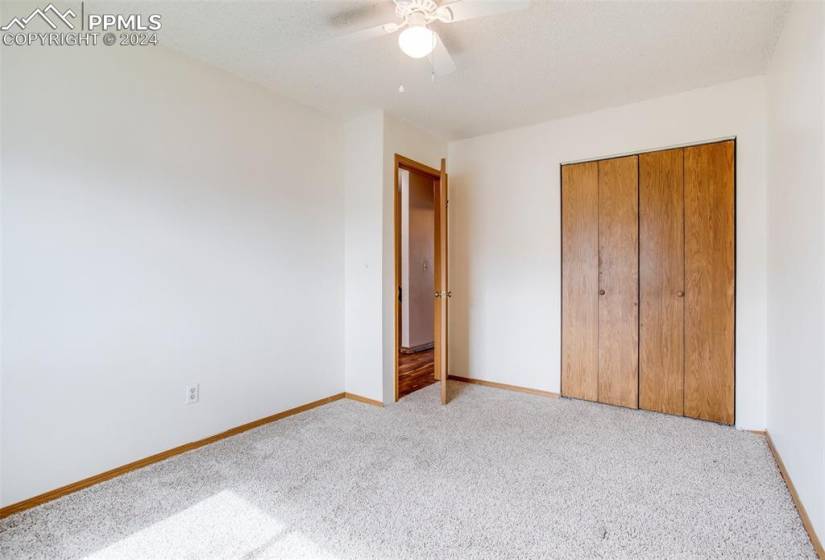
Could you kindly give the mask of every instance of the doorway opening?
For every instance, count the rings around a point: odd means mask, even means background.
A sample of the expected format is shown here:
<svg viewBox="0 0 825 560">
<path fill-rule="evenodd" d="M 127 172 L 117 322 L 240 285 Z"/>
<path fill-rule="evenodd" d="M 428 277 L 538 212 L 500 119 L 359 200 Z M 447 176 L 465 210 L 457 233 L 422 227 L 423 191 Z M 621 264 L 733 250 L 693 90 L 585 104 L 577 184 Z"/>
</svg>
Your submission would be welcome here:
<svg viewBox="0 0 825 560">
<path fill-rule="evenodd" d="M 441 286 L 444 248 L 441 242 L 441 194 L 442 172 L 399 155 L 395 156 L 395 272 L 396 286 L 395 321 L 395 401 L 441 380 L 444 351 L 442 332 Z"/>
</svg>

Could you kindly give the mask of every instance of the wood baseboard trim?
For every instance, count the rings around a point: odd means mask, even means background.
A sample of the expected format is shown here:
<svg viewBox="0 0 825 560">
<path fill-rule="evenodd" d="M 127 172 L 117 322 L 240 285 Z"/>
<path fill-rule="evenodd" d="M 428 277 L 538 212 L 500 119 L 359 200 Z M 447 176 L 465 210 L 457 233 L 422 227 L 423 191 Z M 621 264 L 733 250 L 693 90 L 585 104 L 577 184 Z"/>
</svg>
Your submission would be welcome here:
<svg viewBox="0 0 825 560">
<path fill-rule="evenodd" d="M 382 407 L 385 405 L 380 401 L 379 401 L 365 397 L 352 393 L 345 392 L 344 395 L 345 398 L 374 406 L 378 407 Z"/>
<path fill-rule="evenodd" d="M 321 399 L 241 425 L 220 433 L 164 451 L 70 484 L 61 487 L 13 504 L 0 508 L 0 519 L 19 512 L 35 507 L 124 474 L 199 448 L 221 440 L 287 417 L 295 415 L 344 398 L 347 394 L 343 392 Z"/>
<path fill-rule="evenodd" d="M 434 348 L 434 342 L 430 342 L 424 344 L 412 347 L 405 347 L 401 346 L 399 349 L 399 353 L 410 354 L 432 349 Z"/>
<path fill-rule="evenodd" d="M 801 520 L 810 540 L 815 552 L 820 560 L 825 560 L 825 550 L 817 535 L 804 506 L 787 471 L 783 461 L 774 444 L 769 432 L 765 431 L 766 441 L 781 474 L 785 482 Z"/>
<path fill-rule="evenodd" d="M 466 383 L 476 384 L 488 387 L 512 391 L 530 394 L 552 398 L 559 398 L 559 394 L 547 391 L 513 385 L 471 378 L 464 377 L 453 375 L 448 375 L 449 379 Z"/>
</svg>

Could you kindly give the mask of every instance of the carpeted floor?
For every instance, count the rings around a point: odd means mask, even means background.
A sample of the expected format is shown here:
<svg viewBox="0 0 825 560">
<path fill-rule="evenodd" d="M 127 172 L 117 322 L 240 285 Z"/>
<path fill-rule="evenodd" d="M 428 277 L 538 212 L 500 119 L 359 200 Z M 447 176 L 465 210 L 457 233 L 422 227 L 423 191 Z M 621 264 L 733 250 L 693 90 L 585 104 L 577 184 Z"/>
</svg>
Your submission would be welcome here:
<svg viewBox="0 0 825 560">
<path fill-rule="evenodd" d="M 814 558 L 813 551 L 764 440 L 760 436 L 705 422 L 563 399 L 552 399 L 451 382 L 452 404 L 438 406 L 438 384 L 422 389 L 384 410 L 352 401 L 339 401 L 186 454 L 0 521 L 0 559 L 257 559 L 261 558 L 386 559 L 415 558 L 493 559 L 606 558 Z"/>
</svg>

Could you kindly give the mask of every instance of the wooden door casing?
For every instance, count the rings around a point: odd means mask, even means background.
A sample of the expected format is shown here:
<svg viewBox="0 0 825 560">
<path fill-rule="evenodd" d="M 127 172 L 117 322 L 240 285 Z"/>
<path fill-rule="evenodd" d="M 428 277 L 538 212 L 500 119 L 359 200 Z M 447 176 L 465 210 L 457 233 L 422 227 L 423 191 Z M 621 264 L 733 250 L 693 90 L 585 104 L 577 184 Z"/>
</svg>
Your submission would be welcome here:
<svg viewBox="0 0 825 560">
<path fill-rule="evenodd" d="M 396 153 L 394 159 L 395 172 L 394 205 L 394 248 L 395 282 L 396 294 L 401 292 L 401 205 L 399 171 L 403 168 L 411 173 L 417 173 L 432 178 L 433 184 L 434 218 L 434 254 L 433 261 L 434 289 L 438 289 L 440 283 L 442 264 L 438 254 L 441 249 L 439 242 L 440 229 L 438 204 L 441 179 L 441 171 Z M 399 352 L 401 345 L 401 313 L 400 298 L 396 296 L 394 307 L 394 343 L 395 401 L 399 400 Z M 441 348 L 442 342 L 439 334 L 442 330 L 439 300 L 434 297 L 434 323 L 433 327 L 434 341 L 434 378 L 440 381 L 438 357 L 442 353 Z"/>
</svg>

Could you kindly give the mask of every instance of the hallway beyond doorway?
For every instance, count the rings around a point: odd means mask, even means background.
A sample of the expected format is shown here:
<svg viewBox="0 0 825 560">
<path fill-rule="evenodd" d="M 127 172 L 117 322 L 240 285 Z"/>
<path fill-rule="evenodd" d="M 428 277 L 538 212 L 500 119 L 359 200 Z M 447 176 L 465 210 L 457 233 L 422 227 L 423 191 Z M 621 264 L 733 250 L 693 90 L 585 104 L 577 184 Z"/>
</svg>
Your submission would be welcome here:
<svg viewBox="0 0 825 560">
<path fill-rule="evenodd" d="M 398 359 L 398 393 L 399 399 L 413 392 L 436 382 L 434 375 L 434 350 L 430 349 L 414 353 L 409 353 L 399 352 Z"/>
</svg>

